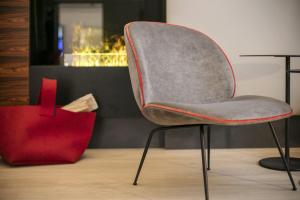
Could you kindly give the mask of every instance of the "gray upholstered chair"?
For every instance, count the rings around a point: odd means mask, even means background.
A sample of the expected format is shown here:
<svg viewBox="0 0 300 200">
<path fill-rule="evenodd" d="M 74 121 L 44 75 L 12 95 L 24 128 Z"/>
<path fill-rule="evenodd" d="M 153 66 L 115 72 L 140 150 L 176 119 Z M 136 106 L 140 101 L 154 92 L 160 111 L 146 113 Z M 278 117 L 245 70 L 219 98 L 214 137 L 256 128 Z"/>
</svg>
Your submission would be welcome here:
<svg viewBox="0 0 300 200">
<path fill-rule="evenodd" d="M 292 110 L 289 105 L 284 102 L 269 97 L 257 96 L 241 96 L 235 97 L 235 77 L 230 62 L 221 48 L 209 37 L 201 32 L 177 25 L 171 25 L 163 23 L 149 22 L 133 22 L 126 25 L 124 30 L 125 34 L 125 39 L 128 57 L 129 69 L 135 99 L 143 115 L 149 120 L 161 126 L 150 132 L 148 140 L 134 181 L 135 186 L 138 178 L 153 135 L 156 131 L 189 126 L 200 126 L 200 139 L 202 158 L 202 165 L 206 200 L 209 198 L 207 180 L 207 163 L 204 142 L 204 127 L 212 124 L 229 126 L 265 123 L 269 123 L 274 138 L 294 190 L 297 190 L 295 185 L 273 127 L 270 121 L 274 121 L 290 117 L 292 114 Z"/>
</svg>

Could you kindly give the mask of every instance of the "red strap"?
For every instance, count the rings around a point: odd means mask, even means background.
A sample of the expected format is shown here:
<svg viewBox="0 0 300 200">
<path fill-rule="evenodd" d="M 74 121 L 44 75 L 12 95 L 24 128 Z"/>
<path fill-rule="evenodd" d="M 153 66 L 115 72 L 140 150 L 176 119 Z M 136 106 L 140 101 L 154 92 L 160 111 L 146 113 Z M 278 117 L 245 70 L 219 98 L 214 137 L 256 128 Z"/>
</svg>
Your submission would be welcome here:
<svg viewBox="0 0 300 200">
<path fill-rule="evenodd" d="M 55 111 L 56 97 L 56 93 L 57 81 L 53 79 L 51 79 L 43 78 L 42 80 L 40 94 L 39 100 L 40 108 L 40 115 L 47 116 L 55 116 Z"/>
</svg>

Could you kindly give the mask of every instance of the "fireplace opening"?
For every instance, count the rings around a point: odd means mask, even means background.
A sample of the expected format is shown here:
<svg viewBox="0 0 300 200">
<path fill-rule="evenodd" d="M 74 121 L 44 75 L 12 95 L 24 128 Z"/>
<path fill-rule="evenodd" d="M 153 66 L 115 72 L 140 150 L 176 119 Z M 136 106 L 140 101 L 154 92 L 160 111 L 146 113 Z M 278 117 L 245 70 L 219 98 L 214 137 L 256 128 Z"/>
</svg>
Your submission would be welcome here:
<svg viewBox="0 0 300 200">
<path fill-rule="evenodd" d="M 145 20 L 146 21 L 165 21 L 165 1 L 161 0 L 88 0 L 84 1 L 80 0 L 31 0 L 31 22 L 30 26 L 31 30 L 30 38 L 31 48 L 31 65 L 47 66 L 48 65 L 58 65 L 64 67 L 127 67 L 127 58 L 123 33 L 123 28 L 126 23 L 133 21 Z"/>
<path fill-rule="evenodd" d="M 103 17 L 103 3 L 87 4 L 80 4 L 76 3 L 72 4 L 63 3 L 59 5 L 59 16 L 58 39 L 58 48 L 60 56 L 60 65 L 66 66 L 83 67 L 87 66 L 94 67 L 100 66 L 107 67 L 105 66 L 114 67 L 123 67 L 128 65 L 123 35 L 119 34 L 116 34 L 108 36 L 104 36 Z"/>
</svg>

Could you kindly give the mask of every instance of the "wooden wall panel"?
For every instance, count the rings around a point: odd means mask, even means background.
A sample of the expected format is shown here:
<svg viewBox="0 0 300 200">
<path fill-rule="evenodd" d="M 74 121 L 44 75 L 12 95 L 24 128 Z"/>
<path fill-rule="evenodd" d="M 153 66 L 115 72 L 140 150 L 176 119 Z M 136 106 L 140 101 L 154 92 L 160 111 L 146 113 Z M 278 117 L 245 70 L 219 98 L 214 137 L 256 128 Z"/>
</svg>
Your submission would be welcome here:
<svg viewBox="0 0 300 200">
<path fill-rule="evenodd" d="M 0 3 L 0 105 L 6 105 L 27 104 L 29 100 L 28 88 L 29 48 L 29 0 L 1 0 Z"/>
</svg>

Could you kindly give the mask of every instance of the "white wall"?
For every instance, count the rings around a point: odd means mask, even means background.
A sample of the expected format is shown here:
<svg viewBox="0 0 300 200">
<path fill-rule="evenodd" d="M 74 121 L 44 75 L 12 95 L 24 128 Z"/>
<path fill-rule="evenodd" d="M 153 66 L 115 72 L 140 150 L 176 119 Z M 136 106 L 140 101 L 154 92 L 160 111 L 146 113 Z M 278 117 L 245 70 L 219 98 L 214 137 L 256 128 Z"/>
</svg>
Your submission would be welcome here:
<svg viewBox="0 0 300 200">
<path fill-rule="evenodd" d="M 167 0 L 167 22 L 192 27 L 206 33 L 216 40 L 223 48 L 227 53 L 232 62 L 237 79 L 237 95 L 251 94 L 268 96 L 283 100 L 285 96 L 285 63 L 283 58 L 259 58 L 255 57 L 249 58 L 243 58 L 238 55 L 243 54 L 300 54 L 300 0 Z M 300 115 L 300 74 L 296 74 L 292 76 L 291 102 L 294 111 Z M 300 58 L 292 59 L 292 68 L 300 68 Z"/>
</svg>

